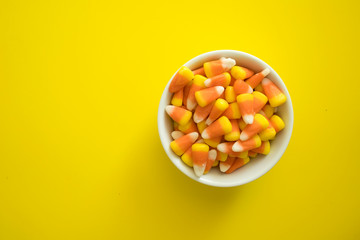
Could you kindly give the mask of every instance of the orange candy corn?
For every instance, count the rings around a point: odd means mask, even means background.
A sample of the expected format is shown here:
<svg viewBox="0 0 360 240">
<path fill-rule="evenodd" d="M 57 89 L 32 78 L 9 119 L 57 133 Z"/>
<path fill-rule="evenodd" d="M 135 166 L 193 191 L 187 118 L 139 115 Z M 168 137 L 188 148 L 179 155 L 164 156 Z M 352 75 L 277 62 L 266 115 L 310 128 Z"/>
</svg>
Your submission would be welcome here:
<svg viewBox="0 0 360 240">
<path fill-rule="evenodd" d="M 165 109 L 167 113 L 173 120 L 181 125 L 183 125 L 187 123 L 191 118 L 192 117 L 192 113 L 189 111 L 181 107 L 174 106 L 170 105 L 168 105 Z"/>
<path fill-rule="evenodd" d="M 184 66 L 180 68 L 172 80 L 169 86 L 169 91 L 172 93 L 174 93 L 178 91 L 187 85 L 194 77 L 194 75 L 192 71 L 188 68 Z"/>
<path fill-rule="evenodd" d="M 201 135 L 203 139 L 210 139 L 218 137 L 226 134 L 231 132 L 232 128 L 231 124 L 228 118 L 224 116 L 221 117 L 210 125 L 205 129 L 204 130 Z"/>
<path fill-rule="evenodd" d="M 261 140 L 264 141 L 273 140 L 275 138 L 276 132 L 276 131 L 272 125 L 269 119 L 266 115 L 264 111 L 260 110 L 262 111 L 259 111 L 259 114 L 261 114 L 268 120 L 269 124 L 267 128 L 262 131 L 258 134 Z"/>
<path fill-rule="evenodd" d="M 196 125 L 192 119 L 191 119 L 184 125 L 179 125 L 179 130 L 185 134 L 187 134 L 193 132 L 197 132 L 197 130 L 198 130 Z"/>
<path fill-rule="evenodd" d="M 231 68 L 231 74 L 235 79 L 239 79 L 243 80 L 248 78 L 252 76 L 255 73 L 251 70 L 243 67 L 237 66 L 235 66 Z"/>
<path fill-rule="evenodd" d="M 193 81 L 190 82 L 184 87 L 183 92 L 183 103 L 186 108 L 187 104 L 187 100 L 191 86 Z"/>
<path fill-rule="evenodd" d="M 204 63 L 204 65 L 203 65 L 205 73 L 207 77 L 212 77 L 228 71 L 236 64 L 236 61 L 235 60 L 230 58 L 225 58 L 223 57 L 218 60 L 213 61 Z"/>
<path fill-rule="evenodd" d="M 195 142 L 199 135 L 197 132 L 193 132 L 185 135 L 171 142 L 170 145 L 171 148 L 174 152 L 176 154 L 179 156 L 181 156 L 187 149 L 191 147 L 191 145 Z"/>
<path fill-rule="evenodd" d="M 185 136 L 183 135 L 185 134 L 180 131 L 173 131 L 171 134 L 172 138 L 175 140 L 183 136 Z"/>
<path fill-rule="evenodd" d="M 204 129 L 208 127 L 205 122 L 206 121 L 202 121 L 198 123 L 197 122 L 197 127 L 200 134 L 202 133 Z"/>
<path fill-rule="evenodd" d="M 256 152 L 254 153 L 259 153 L 265 155 L 269 154 L 270 150 L 270 143 L 269 141 L 265 141 L 261 143 L 260 147 L 252 149 L 251 151 Z"/>
<path fill-rule="evenodd" d="M 264 91 L 263 86 L 262 88 L 262 84 L 259 84 L 256 88 L 255 86 L 255 91 L 261 92 L 261 93 L 265 94 Z"/>
<path fill-rule="evenodd" d="M 192 158 L 194 171 L 196 176 L 200 177 L 204 173 L 207 161 L 208 161 L 208 158 L 209 146 L 203 143 L 196 143 L 192 145 Z"/>
<path fill-rule="evenodd" d="M 234 87 L 232 86 L 228 86 L 227 88 L 226 86 L 225 93 L 225 100 L 229 103 L 237 102 L 236 101 L 236 96 L 234 91 Z"/>
<path fill-rule="evenodd" d="M 240 131 L 238 123 L 238 121 L 234 119 L 230 120 L 232 127 L 232 131 L 224 136 L 224 139 L 227 141 L 235 141 L 239 140 L 240 136 Z"/>
<path fill-rule="evenodd" d="M 195 77 L 195 75 L 200 75 L 205 76 L 204 68 L 202 67 L 199 68 L 192 71 Z"/>
<path fill-rule="evenodd" d="M 215 103 L 215 101 L 209 104 L 204 107 L 202 107 L 198 105 L 195 110 L 193 117 L 195 123 L 198 123 L 206 119 L 209 115 Z"/>
<path fill-rule="evenodd" d="M 254 119 L 254 111 L 253 106 L 254 98 L 252 94 L 239 94 L 241 95 L 237 96 L 237 101 L 240 112 L 243 119 L 245 123 L 250 124 L 252 124 Z"/>
<path fill-rule="evenodd" d="M 265 105 L 268 100 L 268 99 L 263 93 L 256 91 L 255 91 L 251 94 L 253 94 L 254 100 L 253 106 L 254 110 L 255 113 L 259 112 Z"/>
<path fill-rule="evenodd" d="M 235 102 L 230 104 L 229 105 L 229 106 L 225 111 L 223 114 L 223 116 L 225 116 L 229 119 L 240 119 L 241 117 L 240 111 L 238 106 L 237 102 Z"/>
<path fill-rule="evenodd" d="M 236 158 L 232 165 L 231 164 L 230 168 L 224 173 L 229 174 L 236 170 L 245 165 L 250 161 L 249 157 L 245 157 L 247 158 Z"/>
<path fill-rule="evenodd" d="M 185 151 L 185 153 L 181 156 L 181 160 L 187 165 L 190 167 L 193 167 L 192 154 L 192 148 L 190 147 L 189 149 Z"/>
<path fill-rule="evenodd" d="M 226 100 L 220 98 L 216 100 L 214 105 L 207 120 L 206 119 L 206 124 L 209 125 L 213 122 L 219 117 L 220 117 L 223 112 L 229 107 L 229 105 Z"/>
<path fill-rule="evenodd" d="M 246 83 L 250 85 L 252 87 L 250 88 L 254 88 L 257 87 L 266 76 L 270 73 L 270 69 L 269 68 L 265 68 L 264 70 L 252 76 L 248 79 L 247 78 Z"/>
<path fill-rule="evenodd" d="M 234 157 L 228 157 L 226 161 L 222 162 L 219 163 L 219 167 L 221 172 L 226 172 L 231 166 L 234 162 L 236 158 Z"/>
<path fill-rule="evenodd" d="M 269 122 L 268 121 L 264 116 L 260 114 L 256 114 L 254 118 L 254 122 L 252 124 L 248 124 L 241 133 L 240 135 L 240 139 L 241 141 L 245 141 L 249 139 L 254 136 L 260 132 L 264 130 L 269 126 Z"/>
<path fill-rule="evenodd" d="M 247 93 L 252 93 L 253 91 L 253 90 L 247 83 L 246 84 L 243 80 L 239 79 L 235 81 L 233 87 L 234 87 L 234 91 L 236 95 Z"/>
<path fill-rule="evenodd" d="M 204 83 L 206 87 L 221 86 L 225 87 L 229 86 L 231 78 L 230 74 L 227 72 L 220 74 L 207 79 Z"/>
<path fill-rule="evenodd" d="M 181 105 L 182 107 L 183 99 L 183 88 L 181 89 L 175 93 L 174 94 L 172 98 L 171 103 L 172 105 L 180 107 Z"/>
<path fill-rule="evenodd" d="M 264 78 L 262 81 L 262 86 L 264 90 L 266 96 L 268 97 L 270 105 L 273 107 L 276 107 L 281 105 L 286 102 L 286 97 L 280 90 L 272 81 L 267 78 Z"/>
<path fill-rule="evenodd" d="M 195 93 L 200 90 L 205 88 L 204 81 L 207 79 L 203 76 L 199 75 L 195 75 L 192 85 L 191 85 L 187 99 L 187 105 L 186 105 L 188 110 L 194 110 L 197 104 L 195 97 Z"/>
<path fill-rule="evenodd" d="M 261 140 L 259 136 L 257 135 L 255 135 L 255 136 L 245 141 L 238 140 L 237 143 L 236 141 L 232 147 L 232 151 L 237 152 L 241 152 L 251 150 L 260 146 L 261 144 Z"/>
<path fill-rule="evenodd" d="M 221 95 L 224 91 L 224 87 L 220 86 L 214 86 L 216 87 L 212 87 L 208 88 L 195 92 L 195 97 L 198 104 L 202 107 L 204 107 L 212 102 L 221 96 Z"/>
<path fill-rule="evenodd" d="M 285 125 L 284 121 L 277 115 L 273 115 L 270 119 L 270 123 L 274 128 L 276 132 L 277 133 L 283 129 L 284 129 Z"/>
<path fill-rule="evenodd" d="M 225 153 L 229 155 L 229 156 L 231 155 L 235 155 L 239 152 L 234 152 L 232 149 L 233 146 L 235 142 L 222 142 L 224 143 L 220 143 L 217 147 L 217 150 L 223 153 Z"/>
<path fill-rule="evenodd" d="M 216 160 L 217 152 L 215 149 L 213 149 L 208 152 L 208 158 L 205 169 L 204 174 L 208 173 L 211 168 L 212 168 L 215 161 Z"/>
</svg>

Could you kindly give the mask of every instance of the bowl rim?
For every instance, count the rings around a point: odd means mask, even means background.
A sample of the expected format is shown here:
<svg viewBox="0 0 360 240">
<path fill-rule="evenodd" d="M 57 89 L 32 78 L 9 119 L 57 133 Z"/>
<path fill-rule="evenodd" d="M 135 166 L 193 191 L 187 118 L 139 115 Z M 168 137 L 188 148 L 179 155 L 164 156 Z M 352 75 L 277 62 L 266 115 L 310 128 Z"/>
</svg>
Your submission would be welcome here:
<svg viewBox="0 0 360 240">
<path fill-rule="evenodd" d="M 269 68 L 274 75 L 280 80 L 279 82 L 287 97 L 287 100 L 290 107 L 289 118 L 289 122 L 286 126 L 288 129 L 288 133 L 285 138 L 285 142 L 278 151 L 277 157 L 276 161 L 275 161 L 266 168 L 260 172 L 248 178 L 237 181 L 227 182 L 221 182 L 215 183 L 206 179 L 199 177 L 194 176 L 189 174 L 182 169 L 172 156 L 170 156 L 169 151 L 165 142 L 165 137 L 166 131 L 162 131 L 163 127 L 160 125 L 165 123 L 162 120 L 165 113 L 164 109 L 162 109 L 168 93 L 168 89 L 171 81 L 177 72 L 177 70 L 169 80 L 161 96 L 159 104 L 157 119 L 157 124 L 160 140 L 164 150 L 171 161 L 176 167 L 177 169 L 190 178 L 196 181 L 209 186 L 220 187 L 233 187 L 243 185 L 253 181 L 259 178 L 271 170 L 279 161 L 283 155 L 286 150 L 291 138 L 293 129 L 294 119 L 294 112 L 290 94 L 284 82 L 275 70 L 265 62 L 259 58 L 248 53 L 242 51 L 234 50 L 213 50 L 215 51 L 206 52 L 196 56 L 191 59 L 181 66 L 188 66 L 204 58 L 208 57 L 212 55 L 219 55 L 223 54 L 227 55 L 236 53 L 251 58 L 257 62 L 262 64 Z M 165 103 L 165 106 L 169 104 L 170 103 Z"/>
</svg>

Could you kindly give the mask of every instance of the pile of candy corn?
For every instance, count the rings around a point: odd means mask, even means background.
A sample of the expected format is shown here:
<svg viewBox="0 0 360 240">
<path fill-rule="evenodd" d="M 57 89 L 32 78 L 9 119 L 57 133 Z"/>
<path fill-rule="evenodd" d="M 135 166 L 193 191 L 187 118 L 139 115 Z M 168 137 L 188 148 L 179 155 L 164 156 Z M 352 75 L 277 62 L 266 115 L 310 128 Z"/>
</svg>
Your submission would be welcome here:
<svg viewBox="0 0 360 240">
<path fill-rule="evenodd" d="M 169 144 L 174 153 L 181 157 L 183 162 L 194 169 L 195 174 L 199 177 L 209 172 L 212 167 L 219 166 L 221 172 L 230 173 L 248 163 L 250 159 L 260 154 L 267 155 L 270 151 L 270 140 L 274 139 L 277 133 L 285 127 L 283 120 L 278 116 L 274 114 L 279 106 L 286 102 L 286 97 L 274 83 L 266 77 L 270 73 L 270 69 L 266 68 L 255 74 L 252 70 L 236 65 L 236 60 L 229 58 L 222 58 L 218 60 L 205 62 L 202 67 L 193 71 L 184 66 L 179 69 L 169 86 L 169 92 L 173 93 L 171 104 L 164 109 L 174 122 L 174 131 L 170 134 L 174 140 Z"/>
</svg>

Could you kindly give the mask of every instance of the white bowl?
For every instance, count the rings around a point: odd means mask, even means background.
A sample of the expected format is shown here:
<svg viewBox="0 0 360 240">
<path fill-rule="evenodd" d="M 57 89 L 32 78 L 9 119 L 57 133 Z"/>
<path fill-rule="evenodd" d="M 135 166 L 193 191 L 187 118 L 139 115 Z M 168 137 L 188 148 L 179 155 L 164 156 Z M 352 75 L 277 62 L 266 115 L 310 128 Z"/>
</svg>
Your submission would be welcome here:
<svg viewBox="0 0 360 240">
<path fill-rule="evenodd" d="M 275 139 L 271 143 L 271 149 L 269 155 L 262 155 L 258 154 L 257 158 L 252 158 L 248 164 L 230 174 L 226 174 L 222 173 L 216 168 L 211 169 L 209 173 L 200 177 L 195 176 L 193 169 L 189 167 L 171 150 L 170 145 L 172 139 L 170 134 L 173 130 L 173 125 L 171 120 L 165 111 L 165 107 L 170 104 L 172 94 L 168 91 L 169 85 L 175 74 L 171 78 L 166 86 L 161 98 L 158 111 L 158 130 L 163 147 L 168 156 L 175 166 L 182 172 L 189 177 L 203 184 L 220 187 L 228 187 L 241 185 L 252 181 L 260 177 L 270 170 L 279 160 L 285 151 L 291 138 L 294 120 L 292 102 L 288 91 L 284 83 L 280 77 L 268 64 L 256 57 L 240 51 L 230 50 L 219 50 L 202 54 L 192 59 L 183 65 L 193 70 L 199 68 L 205 62 L 218 59 L 221 57 L 230 57 L 236 60 L 236 64 L 253 70 L 257 73 L 267 67 L 271 69 L 271 73 L 266 77 L 270 79 L 283 91 L 287 98 L 286 103 L 280 106 L 277 113 L 285 122 L 285 128 L 277 134 Z"/>
</svg>

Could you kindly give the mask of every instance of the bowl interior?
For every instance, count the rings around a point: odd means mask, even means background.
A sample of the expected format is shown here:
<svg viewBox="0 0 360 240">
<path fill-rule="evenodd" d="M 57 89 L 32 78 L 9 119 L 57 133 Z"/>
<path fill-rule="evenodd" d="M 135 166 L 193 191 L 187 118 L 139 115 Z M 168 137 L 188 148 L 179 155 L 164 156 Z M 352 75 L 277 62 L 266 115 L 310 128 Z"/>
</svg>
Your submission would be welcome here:
<svg viewBox="0 0 360 240">
<path fill-rule="evenodd" d="M 230 174 L 221 173 L 217 168 L 213 168 L 208 174 L 204 175 L 199 178 L 195 176 L 193 169 L 184 164 L 180 158 L 170 150 L 170 143 L 172 140 L 170 134 L 173 130 L 172 122 L 165 112 L 165 107 L 170 104 L 171 99 L 171 95 L 168 90 L 172 77 L 169 81 L 164 91 L 160 102 L 158 116 L 158 126 L 161 142 L 168 156 L 178 169 L 191 178 L 204 184 L 221 187 L 225 187 L 241 185 L 254 180 L 266 173 L 276 164 L 283 154 L 289 142 L 291 136 L 293 124 L 293 110 L 290 97 L 285 85 L 277 73 L 271 67 L 261 60 L 249 54 L 243 52 L 231 50 L 220 50 L 202 54 L 192 59 L 183 65 L 193 70 L 202 66 L 204 62 L 218 59 L 221 57 L 230 57 L 236 60 L 236 64 L 254 70 L 256 73 L 267 67 L 271 69 L 271 73 L 267 76 L 270 79 L 283 91 L 287 98 L 287 102 L 278 108 L 277 114 L 284 120 L 285 124 L 284 130 L 278 133 L 275 139 L 271 143 L 271 149 L 269 154 L 265 156 L 258 154 L 257 158 L 252 158 L 248 164 Z"/>
</svg>

